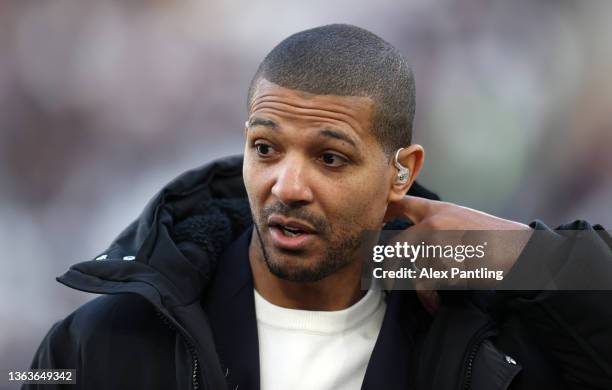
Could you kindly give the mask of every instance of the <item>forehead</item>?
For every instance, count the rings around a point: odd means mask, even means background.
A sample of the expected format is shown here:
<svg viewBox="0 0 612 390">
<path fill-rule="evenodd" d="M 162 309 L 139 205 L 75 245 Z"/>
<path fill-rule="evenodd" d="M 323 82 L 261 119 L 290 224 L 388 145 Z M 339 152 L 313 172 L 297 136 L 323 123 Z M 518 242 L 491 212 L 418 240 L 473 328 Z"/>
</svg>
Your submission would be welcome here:
<svg viewBox="0 0 612 390">
<path fill-rule="evenodd" d="M 289 120 L 306 121 L 334 122 L 353 131 L 362 139 L 372 138 L 371 127 L 374 104 L 372 98 L 361 96 L 319 95 L 297 90 L 286 88 L 264 79 L 260 79 L 252 96 L 249 109 L 251 117 L 260 114 L 272 114 Z"/>
</svg>

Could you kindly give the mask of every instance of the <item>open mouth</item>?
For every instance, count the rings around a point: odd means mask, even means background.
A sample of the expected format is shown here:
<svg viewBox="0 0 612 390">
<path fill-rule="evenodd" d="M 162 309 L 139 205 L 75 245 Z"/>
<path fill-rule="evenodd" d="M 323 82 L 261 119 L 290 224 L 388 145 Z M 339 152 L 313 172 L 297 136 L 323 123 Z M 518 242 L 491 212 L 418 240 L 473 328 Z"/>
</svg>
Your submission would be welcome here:
<svg viewBox="0 0 612 390">
<path fill-rule="evenodd" d="M 271 225 L 280 230 L 283 235 L 289 237 L 297 237 L 303 234 L 307 234 L 305 231 L 298 228 L 292 228 L 284 225 L 278 224 Z"/>
<path fill-rule="evenodd" d="M 268 218 L 268 224 L 274 245 L 280 248 L 294 250 L 303 249 L 312 244 L 317 235 L 317 232 L 314 227 L 307 222 L 300 220 L 277 215 L 273 215 Z"/>
</svg>

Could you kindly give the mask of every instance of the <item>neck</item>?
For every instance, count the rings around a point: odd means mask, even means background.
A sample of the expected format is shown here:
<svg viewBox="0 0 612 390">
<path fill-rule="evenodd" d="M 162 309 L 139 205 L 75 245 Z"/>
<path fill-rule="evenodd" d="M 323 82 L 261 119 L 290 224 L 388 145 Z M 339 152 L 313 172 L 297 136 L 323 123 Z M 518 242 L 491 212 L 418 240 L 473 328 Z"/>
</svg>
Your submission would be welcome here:
<svg viewBox="0 0 612 390">
<path fill-rule="evenodd" d="M 249 260 L 253 278 L 254 286 L 261 296 L 274 305 L 292 309 L 319 311 L 332 311 L 345 309 L 357 302 L 364 294 L 360 287 L 361 275 L 361 261 L 355 261 L 330 275 L 316 282 L 295 282 L 284 280 L 271 273 L 266 264 L 254 228 L 249 249 Z"/>
</svg>

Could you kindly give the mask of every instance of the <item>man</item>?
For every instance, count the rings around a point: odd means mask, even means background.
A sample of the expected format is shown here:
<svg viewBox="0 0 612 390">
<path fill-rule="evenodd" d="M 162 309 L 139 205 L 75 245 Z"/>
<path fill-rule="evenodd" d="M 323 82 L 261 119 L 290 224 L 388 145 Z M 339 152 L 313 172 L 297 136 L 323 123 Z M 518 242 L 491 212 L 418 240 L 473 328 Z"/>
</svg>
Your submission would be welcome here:
<svg viewBox="0 0 612 390">
<path fill-rule="evenodd" d="M 394 47 L 368 31 L 349 25 L 329 25 L 297 33 L 277 45 L 262 62 L 249 87 L 244 157 L 227 158 L 186 173 L 165 187 L 149 204 L 140 217 L 95 259 L 75 265 L 58 281 L 79 290 L 103 294 L 53 326 L 36 353 L 32 368 L 75 368 L 77 388 L 284 389 L 524 389 L 573 387 L 612 388 L 612 361 L 611 308 L 597 293 L 518 292 L 514 294 L 393 291 L 384 294 L 374 285 L 364 292 L 360 285 L 363 263 L 358 252 L 363 232 L 379 230 L 387 222 L 400 219 L 417 229 L 544 230 L 551 251 L 567 247 L 568 240 L 537 221 L 529 226 L 440 201 L 436 196 L 414 182 L 424 161 L 423 147 L 410 143 L 415 99 L 413 76 L 406 61 Z M 502 268 L 514 270 L 521 261 L 510 255 Z M 576 222 L 571 228 L 591 230 L 589 224 Z M 610 259 L 610 240 L 600 250 Z M 577 261 L 568 254 L 563 264 Z"/>
</svg>

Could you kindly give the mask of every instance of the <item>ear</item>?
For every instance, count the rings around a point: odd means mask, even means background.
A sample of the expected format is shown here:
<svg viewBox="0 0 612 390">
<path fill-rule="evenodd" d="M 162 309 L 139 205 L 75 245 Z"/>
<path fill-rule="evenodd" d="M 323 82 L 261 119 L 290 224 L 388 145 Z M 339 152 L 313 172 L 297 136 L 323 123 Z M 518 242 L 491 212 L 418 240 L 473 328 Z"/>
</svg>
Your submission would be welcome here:
<svg viewBox="0 0 612 390">
<path fill-rule="evenodd" d="M 406 194 L 419 173 L 424 162 L 425 152 L 422 146 L 417 144 L 413 144 L 399 151 L 397 158 L 397 162 L 409 170 L 409 175 L 408 180 L 403 183 L 397 180 L 398 169 L 394 163 L 395 159 L 395 153 L 391 158 L 389 163 L 390 177 L 389 183 L 390 187 L 388 203 L 396 202 L 402 199 Z"/>
</svg>

